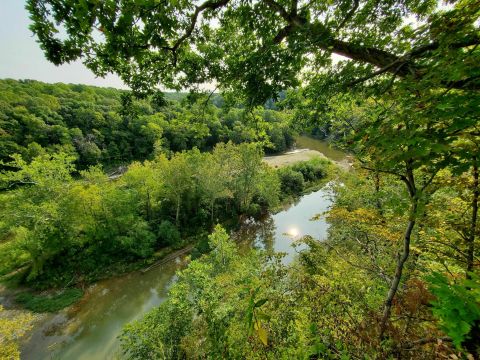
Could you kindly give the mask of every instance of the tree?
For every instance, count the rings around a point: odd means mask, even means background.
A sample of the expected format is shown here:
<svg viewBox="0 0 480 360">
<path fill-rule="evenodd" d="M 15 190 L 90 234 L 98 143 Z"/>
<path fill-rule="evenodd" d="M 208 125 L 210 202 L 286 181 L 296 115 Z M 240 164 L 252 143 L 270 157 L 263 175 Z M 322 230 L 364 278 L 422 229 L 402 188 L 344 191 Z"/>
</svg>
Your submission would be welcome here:
<svg viewBox="0 0 480 360">
<path fill-rule="evenodd" d="M 478 14 L 478 2 L 471 0 L 457 0 L 452 9 L 444 10 L 431 0 L 365 1 L 309 2 L 293 0 L 246 2 L 235 0 L 222 0 L 188 1 L 175 3 L 139 2 L 129 1 L 121 6 L 115 2 L 77 1 L 29 0 L 27 5 L 32 21 L 31 30 L 36 34 L 47 59 L 56 65 L 80 59 L 97 75 L 102 76 L 109 72 L 117 73 L 135 91 L 146 93 L 159 84 L 178 89 L 185 86 L 217 80 L 222 89 L 240 89 L 253 103 L 262 104 L 269 98 L 276 98 L 280 91 L 298 85 L 301 71 L 307 65 L 319 73 L 322 66 L 331 65 L 331 55 L 336 54 L 352 60 L 338 64 L 339 74 L 350 83 L 357 83 L 389 73 L 402 78 L 424 79 L 429 77 L 438 58 L 460 59 L 467 49 L 480 43 L 475 24 Z M 479 89 L 477 61 L 465 61 L 459 71 L 444 71 L 439 82 L 443 87 Z M 55 35 L 59 28 L 65 29 L 65 38 Z M 468 55 L 472 59 L 478 56 L 478 49 Z M 404 22 L 409 17 L 416 17 L 418 22 Z"/>
<path fill-rule="evenodd" d="M 9 227 L 14 233 L 19 242 L 22 249 L 28 253 L 31 263 L 29 279 L 33 279 L 42 273 L 45 262 L 55 256 L 69 246 L 72 239 L 70 234 L 75 226 L 74 218 L 70 218 L 70 213 L 66 211 L 69 200 L 68 195 L 71 184 L 71 173 L 73 169 L 73 157 L 60 153 L 52 156 L 46 155 L 34 158 L 29 165 L 18 155 L 10 162 L 5 165 L 14 170 L 0 173 L 0 183 L 4 189 L 17 188 L 7 194 L 8 200 L 5 212 L 7 216 Z"/>
<path fill-rule="evenodd" d="M 396 176 L 404 183 L 409 203 L 408 218 L 403 237 L 403 247 L 397 258 L 397 264 L 386 299 L 380 329 L 380 337 L 384 336 L 393 302 L 399 287 L 405 265 L 409 257 L 413 232 L 423 217 L 426 205 L 437 188 L 435 179 L 439 171 L 449 166 L 457 166 L 458 158 L 454 156 L 457 142 L 467 133 L 473 130 L 478 122 L 474 109 L 476 101 L 472 97 L 471 93 L 453 89 L 450 93 L 439 90 L 431 86 L 405 81 L 391 85 L 391 91 L 375 97 L 367 93 L 365 97 L 359 95 L 352 100 L 347 98 L 337 109 L 338 119 L 344 119 L 342 127 L 350 127 L 343 142 L 353 150 L 361 163 L 360 166 L 377 174 L 382 173 Z M 462 102 L 463 109 L 459 111 L 445 111 L 444 107 L 457 102 Z"/>
<path fill-rule="evenodd" d="M 180 219 L 182 202 L 188 191 L 191 191 L 193 187 L 193 166 L 189 154 L 184 152 L 182 153 L 176 153 L 168 162 L 165 158 L 159 159 L 161 162 L 160 168 L 161 170 L 160 174 L 161 180 L 164 184 L 167 198 L 175 204 L 175 222 L 178 227 L 180 224 Z"/>
<path fill-rule="evenodd" d="M 154 208 L 159 205 L 163 187 L 160 170 L 158 164 L 155 162 L 146 161 L 142 164 L 135 162 L 130 165 L 127 172 L 120 178 L 121 182 L 127 184 L 125 185 L 137 193 L 139 198 L 135 203 L 144 204 L 141 210 L 141 212 L 145 214 L 146 221 L 152 221 Z"/>
<path fill-rule="evenodd" d="M 214 220 L 215 203 L 218 199 L 225 198 L 229 198 L 233 197 L 233 193 L 228 188 L 228 180 L 229 176 L 219 162 L 215 156 L 207 156 L 198 172 L 197 178 L 199 189 L 201 196 L 208 204 L 210 210 L 211 222 L 213 226 Z"/>
<path fill-rule="evenodd" d="M 233 192 L 239 210 L 244 211 L 248 209 L 254 196 L 258 191 L 262 178 L 262 171 L 264 168 L 262 161 L 263 154 L 259 144 L 248 144 L 244 143 L 239 145 L 234 145 L 230 142 L 226 144 L 218 144 L 214 150 L 214 156 L 220 167 L 224 169 L 224 173 L 227 177 L 228 185 L 229 189 Z"/>
</svg>

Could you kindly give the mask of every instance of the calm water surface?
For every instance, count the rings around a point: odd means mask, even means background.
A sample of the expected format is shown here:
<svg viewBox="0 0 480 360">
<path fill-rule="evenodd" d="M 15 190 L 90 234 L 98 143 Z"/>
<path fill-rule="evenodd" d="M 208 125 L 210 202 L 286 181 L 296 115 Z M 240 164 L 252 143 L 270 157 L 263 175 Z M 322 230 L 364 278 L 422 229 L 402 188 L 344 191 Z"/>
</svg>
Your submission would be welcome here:
<svg viewBox="0 0 480 360">
<path fill-rule="evenodd" d="M 175 260 L 152 269 L 145 273 L 135 272 L 115 278 L 101 281 L 90 288 L 83 300 L 67 311 L 47 316 L 36 328 L 22 349 L 22 359 L 65 359 L 86 360 L 115 359 L 120 357 L 119 342 L 117 338 L 125 324 L 142 317 L 145 313 L 165 300 L 169 288 L 176 279 L 175 272 L 186 265 L 181 255 Z M 291 262 L 299 250 L 303 249 L 305 245 L 293 247 L 294 241 L 307 234 L 319 239 L 325 239 L 328 227 L 326 220 L 309 221 L 313 216 L 326 211 L 332 202 L 328 186 L 321 190 L 304 196 L 285 210 L 266 217 L 260 221 L 247 221 L 233 237 L 239 242 L 245 245 L 285 253 L 284 263 Z M 312 145 L 302 145 L 314 150 Z M 329 156 L 324 150 L 318 150 Z"/>
<path fill-rule="evenodd" d="M 139 318 L 148 311 L 165 300 L 169 287 L 175 280 L 175 271 L 185 266 L 181 257 L 166 264 L 152 269 L 144 274 L 135 272 L 122 276 L 98 282 L 88 290 L 85 297 L 69 311 L 50 316 L 34 331 L 30 340 L 22 349 L 22 359 L 117 359 L 119 354 L 119 344 L 117 337 L 125 324 Z"/>
<path fill-rule="evenodd" d="M 316 150 L 324 154 L 328 158 L 335 161 L 340 162 L 344 160 L 348 156 L 344 152 L 334 148 L 330 146 L 328 142 L 320 140 L 307 136 L 299 136 L 295 139 L 296 141 L 296 147 L 300 149 L 305 148 L 312 150 Z"/>
</svg>

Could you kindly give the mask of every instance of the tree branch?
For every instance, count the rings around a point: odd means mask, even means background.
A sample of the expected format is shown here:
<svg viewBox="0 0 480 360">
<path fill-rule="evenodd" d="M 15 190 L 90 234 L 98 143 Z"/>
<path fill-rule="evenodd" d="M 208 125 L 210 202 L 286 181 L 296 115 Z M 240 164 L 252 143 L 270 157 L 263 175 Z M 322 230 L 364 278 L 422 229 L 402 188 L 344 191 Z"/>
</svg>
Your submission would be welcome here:
<svg viewBox="0 0 480 360">
<path fill-rule="evenodd" d="M 290 15 L 280 4 L 273 0 L 264 0 L 264 1 L 267 5 L 269 7 L 276 12 L 278 12 L 283 19 L 284 17 L 284 20 L 290 23 Z"/>
<path fill-rule="evenodd" d="M 336 30 L 337 32 L 344 27 L 347 22 L 351 19 L 358 8 L 359 6 L 359 0 L 354 0 L 353 2 L 353 6 L 347 14 L 343 20 L 339 25 Z"/>
<path fill-rule="evenodd" d="M 295 28 L 302 28 L 312 39 L 312 44 L 326 51 L 331 51 L 336 54 L 341 55 L 353 60 L 370 64 L 380 69 L 367 76 L 352 82 L 350 86 L 360 83 L 384 73 L 389 72 L 402 77 L 413 75 L 419 78 L 422 78 L 422 69 L 413 62 L 413 58 L 418 58 L 441 47 L 441 43 L 436 41 L 423 45 L 417 47 L 402 56 L 391 53 L 382 49 L 354 44 L 335 38 L 331 30 L 326 28 L 324 24 L 319 22 L 309 23 L 304 17 L 298 16 L 296 9 L 296 0 L 294 0 L 290 13 L 280 4 L 274 0 L 263 0 L 266 5 L 281 16 L 288 24 L 280 30 L 273 40 L 274 44 L 278 44 L 291 34 Z M 455 81 L 451 81 L 442 85 L 458 89 L 479 90 L 478 75 L 473 77 Z M 480 38 L 477 34 L 466 37 L 458 42 L 446 45 L 451 48 L 457 49 L 480 44 Z M 353 6 L 337 29 L 338 30 L 346 24 L 354 14 L 359 5 L 359 0 L 354 0 Z"/>
<path fill-rule="evenodd" d="M 403 180 L 407 178 L 403 175 L 399 173 L 393 171 L 381 169 L 373 168 L 367 166 L 363 166 L 362 164 L 361 168 L 367 170 L 375 172 L 379 172 L 396 176 Z"/>
<path fill-rule="evenodd" d="M 174 56 L 174 60 L 173 62 L 175 67 L 177 60 L 176 53 L 181 44 L 191 36 L 195 28 L 198 17 L 200 13 L 206 10 L 215 10 L 228 4 L 229 0 L 220 0 L 216 1 L 212 0 L 208 0 L 195 8 L 195 12 L 191 15 L 190 24 L 186 31 L 186 33 L 177 40 L 173 46 L 169 47 L 165 47 L 163 48 L 172 52 Z"/>
<path fill-rule="evenodd" d="M 293 0 L 294 2 L 292 6 L 290 14 L 285 8 L 283 8 L 280 4 L 273 0 L 264 0 L 264 3 L 271 9 L 278 13 L 287 23 L 293 27 L 298 26 L 304 26 L 307 22 L 305 18 L 298 16 L 297 11 L 297 4 L 296 6 L 297 1 Z"/>
<path fill-rule="evenodd" d="M 417 346 L 424 345 L 430 343 L 434 343 L 439 341 L 448 342 L 452 342 L 452 339 L 448 337 L 443 337 L 439 338 L 425 338 L 410 342 L 405 345 L 402 349 L 405 350 L 411 349 Z"/>
<path fill-rule="evenodd" d="M 434 42 L 417 47 L 401 57 L 398 57 L 393 61 L 374 72 L 366 76 L 349 83 L 348 86 L 352 86 L 366 81 L 381 74 L 388 72 L 393 72 L 395 77 L 397 75 L 405 76 L 409 73 L 414 74 L 419 74 L 419 69 L 412 63 L 412 59 L 420 57 L 431 51 L 438 49 L 441 45 L 439 42 Z M 479 85 L 471 82 L 478 79 L 480 76 L 473 76 L 466 79 L 449 82 L 445 85 L 451 88 L 460 88 L 472 90 L 478 90 Z M 473 35 L 450 45 L 450 48 L 457 49 L 480 44 L 480 36 Z M 341 55 L 349 57 L 346 53 Z M 395 66 L 396 70 L 392 70 Z M 405 66 L 405 70 L 401 68 Z M 396 55 L 390 55 L 394 57 Z M 397 68 L 396 65 L 400 65 Z"/>
</svg>

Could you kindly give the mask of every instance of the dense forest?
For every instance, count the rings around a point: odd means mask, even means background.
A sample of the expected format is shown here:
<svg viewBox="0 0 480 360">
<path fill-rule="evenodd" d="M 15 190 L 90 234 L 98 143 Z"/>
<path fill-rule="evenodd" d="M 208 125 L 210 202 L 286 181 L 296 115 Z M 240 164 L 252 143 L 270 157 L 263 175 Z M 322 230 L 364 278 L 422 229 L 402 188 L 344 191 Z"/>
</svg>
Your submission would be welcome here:
<svg viewBox="0 0 480 360">
<path fill-rule="evenodd" d="M 58 65 L 80 59 L 97 76 L 115 72 L 133 92 L 73 85 L 48 85 L 31 81 L 4 80 L 0 83 L 2 171 L 1 175 L 0 270 L 7 285 L 50 291 L 60 297 L 24 292 L 16 300 L 33 311 L 56 311 L 45 303 L 72 302 L 81 297 L 84 284 L 155 262 L 170 251 L 192 244 L 185 267 L 173 277 L 166 298 L 144 316 L 126 324 L 118 335 L 123 359 L 474 359 L 480 358 L 480 228 L 478 224 L 480 133 L 480 3 L 475 0 L 364 0 L 312 1 L 292 0 L 120 1 L 28 0 L 31 27 L 48 61 Z M 327 219 L 328 237 L 303 236 L 292 241 L 297 256 L 290 262 L 270 248 L 245 247 L 235 241 L 235 230 L 241 221 L 251 222 L 328 181 L 333 204 L 310 220 Z M 351 155 L 353 164 L 348 169 L 321 157 L 276 168 L 265 163 L 264 152 L 282 152 L 294 144 L 294 129 L 324 137 Z M 0 318 L 5 357 L 19 357 L 17 338 L 31 328 L 29 313 Z M 192 89 L 191 93 L 176 99 L 159 93 L 158 87 L 175 90 Z M 213 83 L 222 96 L 199 93 L 198 88 Z M 125 168 L 121 175 L 108 172 L 121 165 Z"/>
<path fill-rule="evenodd" d="M 28 161 L 43 153 L 50 154 L 61 152 L 74 156 L 76 169 L 85 169 L 89 166 L 100 164 L 109 168 L 151 158 L 161 153 L 169 154 L 175 152 L 197 148 L 203 151 L 211 150 L 217 143 L 231 141 L 237 143 L 261 141 L 266 152 L 274 153 L 284 151 L 292 146 L 294 134 L 290 125 L 291 116 L 286 112 L 280 112 L 263 107 L 247 110 L 236 107 L 220 107 L 224 102 L 220 97 L 197 94 L 167 93 L 163 97 L 153 96 L 140 100 L 125 91 L 81 85 L 47 84 L 35 81 L 0 80 L 0 126 L 2 130 L 0 141 L 0 160 L 9 161 L 12 154 L 20 154 Z"/>
</svg>

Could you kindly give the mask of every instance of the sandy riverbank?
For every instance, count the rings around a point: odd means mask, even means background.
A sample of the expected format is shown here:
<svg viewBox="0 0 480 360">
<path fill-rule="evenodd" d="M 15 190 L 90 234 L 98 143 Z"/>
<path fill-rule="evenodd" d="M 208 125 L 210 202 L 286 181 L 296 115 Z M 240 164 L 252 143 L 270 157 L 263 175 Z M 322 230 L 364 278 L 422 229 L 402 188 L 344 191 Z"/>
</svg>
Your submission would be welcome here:
<svg viewBox="0 0 480 360">
<path fill-rule="evenodd" d="M 304 149 L 300 149 L 280 155 L 272 156 L 267 156 L 263 158 L 264 162 L 273 167 L 278 168 L 294 164 L 295 163 L 303 161 L 307 161 L 313 158 L 318 157 L 327 158 L 324 154 L 316 150 Z M 348 156 L 340 161 L 332 161 L 346 170 L 350 169 L 351 165 Z"/>
<path fill-rule="evenodd" d="M 295 151 L 289 152 L 281 155 L 271 156 L 267 156 L 263 158 L 263 161 L 273 167 L 282 167 L 296 163 L 302 161 L 306 161 L 316 157 L 327 158 L 320 152 L 315 150 L 305 149 L 300 149 Z"/>
</svg>

